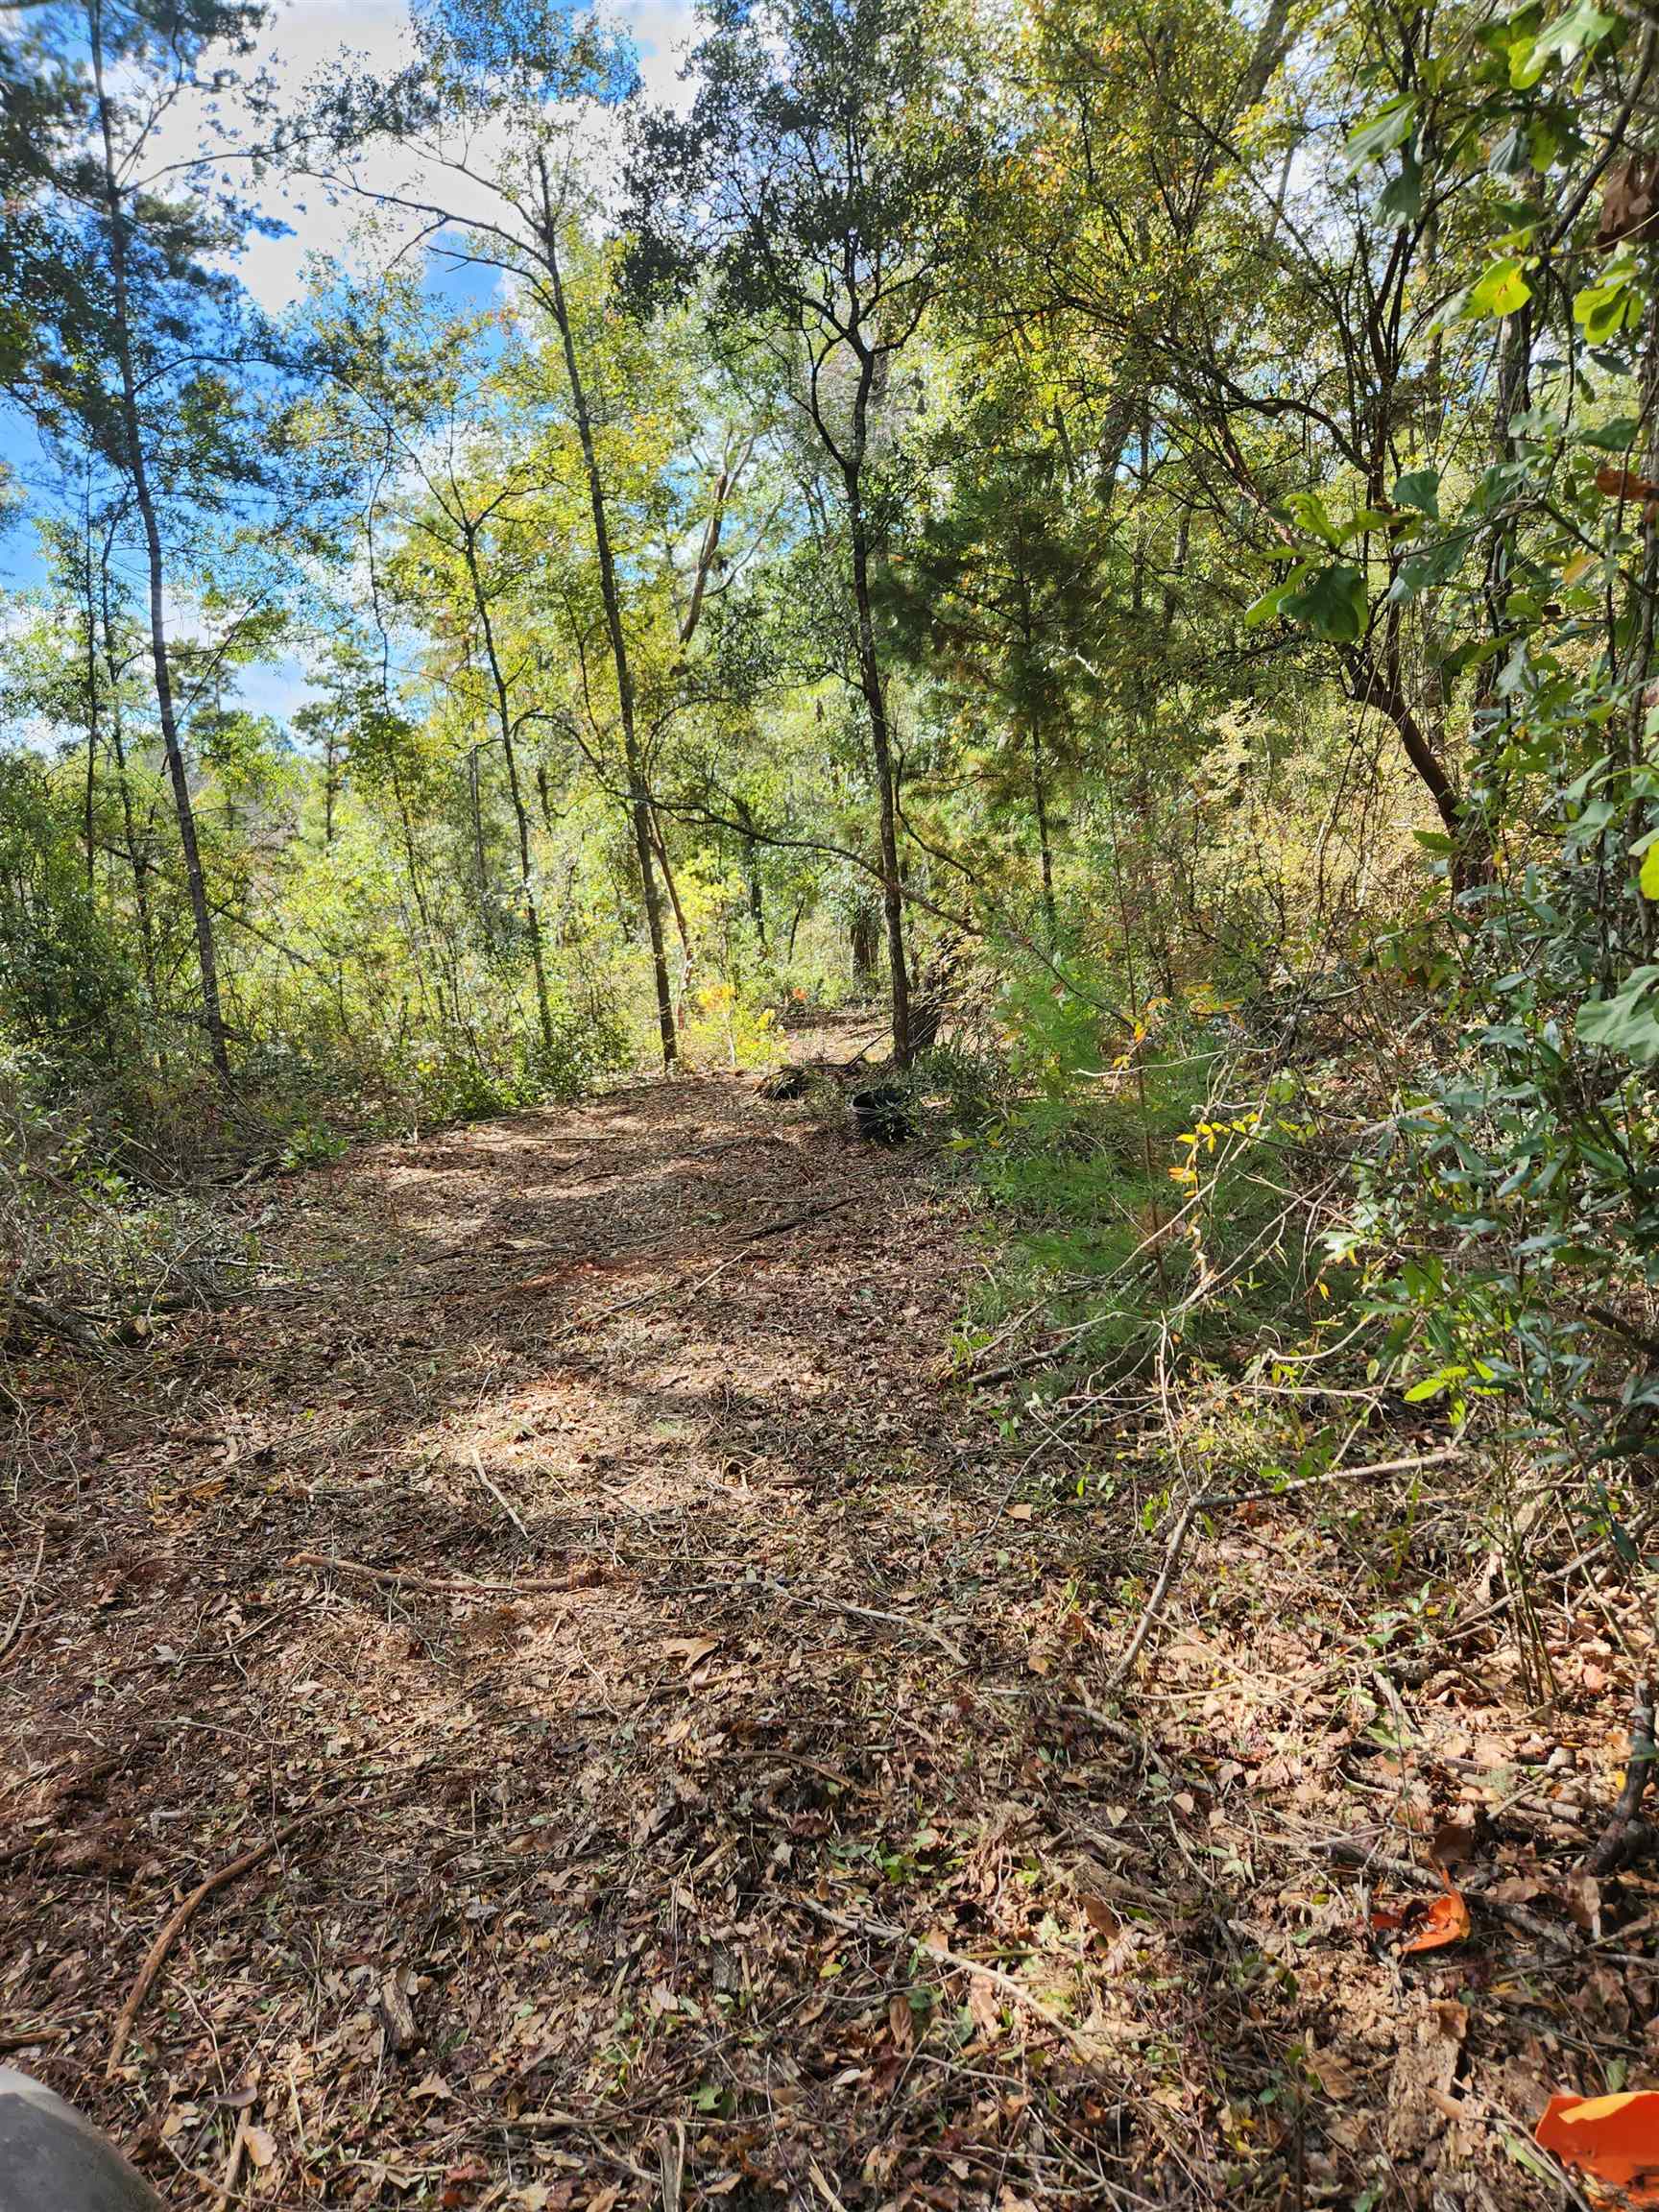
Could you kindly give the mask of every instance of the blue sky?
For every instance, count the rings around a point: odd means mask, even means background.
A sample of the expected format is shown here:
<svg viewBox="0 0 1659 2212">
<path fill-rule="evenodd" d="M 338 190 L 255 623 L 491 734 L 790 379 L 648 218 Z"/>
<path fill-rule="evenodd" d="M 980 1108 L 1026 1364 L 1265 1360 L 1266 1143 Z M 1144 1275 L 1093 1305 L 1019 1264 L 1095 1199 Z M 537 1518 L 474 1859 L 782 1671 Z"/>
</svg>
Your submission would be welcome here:
<svg viewBox="0 0 1659 2212">
<path fill-rule="evenodd" d="M 406 0 L 277 0 L 254 62 L 269 67 L 283 102 L 297 100 L 306 83 L 350 57 L 382 68 L 395 66 L 408 55 L 409 20 Z M 329 204 L 320 191 L 301 187 L 268 190 L 261 204 L 287 226 L 283 236 L 252 239 L 238 265 L 244 281 L 260 305 L 276 314 L 293 305 L 303 290 L 305 263 L 314 254 L 350 259 L 355 207 Z M 0 407 L 0 457 L 25 494 L 24 507 L 0 527 L 0 588 L 31 589 L 44 580 L 33 517 L 61 509 L 54 471 L 24 417 Z M 692 27 L 691 0 L 630 0 L 609 12 L 636 44 L 647 96 L 662 101 L 681 97 L 677 74 Z M 306 696 L 299 663 L 282 661 L 245 672 L 240 685 L 245 702 L 258 709 L 283 715 Z M 428 252 L 425 271 L 432 289 L 458 303 L 490 297 L 496 280 L 485 270 L 453 271 Z M 173 160 L 196 152 L 200 121 L 180 113 L 158 153 Z"/>
</svg>

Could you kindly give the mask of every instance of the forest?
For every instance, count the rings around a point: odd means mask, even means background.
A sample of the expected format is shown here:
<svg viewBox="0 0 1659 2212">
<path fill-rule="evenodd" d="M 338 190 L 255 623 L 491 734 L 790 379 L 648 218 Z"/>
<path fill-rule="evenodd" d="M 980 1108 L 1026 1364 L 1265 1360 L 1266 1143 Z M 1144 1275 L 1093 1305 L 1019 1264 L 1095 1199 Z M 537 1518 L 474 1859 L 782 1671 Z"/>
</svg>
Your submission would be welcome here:
<svg viewBox="0 0 1659 2212">
<path fill-rule="evenodd" d="M 1045 2212 L 1051 2207 L 1617 2208 L 1659 2199 L 1659 17 L 1648 0 L 17 0 L 0 30 L 0 2212 L 77 2212 L 4 2172 L 22 2075 L 70 2098 L 128 2156 L 132 2207 L 493 2206 L 535 2212 Z"/>
</svg>

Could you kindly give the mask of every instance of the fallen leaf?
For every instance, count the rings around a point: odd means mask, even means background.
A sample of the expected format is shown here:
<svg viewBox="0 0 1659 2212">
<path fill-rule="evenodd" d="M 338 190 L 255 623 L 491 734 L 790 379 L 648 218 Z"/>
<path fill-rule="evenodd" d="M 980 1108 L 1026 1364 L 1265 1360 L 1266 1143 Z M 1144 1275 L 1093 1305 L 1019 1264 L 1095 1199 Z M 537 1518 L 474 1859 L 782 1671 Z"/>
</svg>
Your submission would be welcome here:
<svg viewBox="0 0 1659 2212">
<path fill-rule="evenodd" d="M 1536 2142 L 1567 2165 L 1605 2190 L 1622 2192 L 1618 2201 L 1635 2206 L 1659 2206 L 1659 2092 L 1646 2091 L 1586 2099 L 1568 2093 L 1551 2097 L 1534 2130 Z"/>
<path fill-rule="evenodd" d="M 257 2126 L 245 2126 L 243 2132 L 244 2149 L 249 2159 L 255 2168 L 262 2170 L 272 2165 L 276 2153 L 276 2144 L 270 2130 Z"/>
<path fill-rule="evenodd" d="M 914 2016 L 906 1995 L 901 1991 L 890 1999 L 888 2008 L 888 2027 L 895 2048 L 902 2055 L 908 2054 L 914 2045 Z"/>
<path fill-rule="evenodd" d="M 1081 1900 L 1086 1916 L 1095 1934 L 1106 1939 L 1114 1938 L 1120 1931 L 1122 1923 L 1119 1916 L 1105 1900 L 1093 1893 L 1084 1892 Z"/>
<path fill-rule="evenodd" d="M 1306 2056 L 1306 2063 L 1327 2096 L 1334 2102 L 1344 2101 L 1354 2092 L 1358 2077 L 1349 2063 L 1334 2050 L 1319 2051 L 1310 2043 Z"/>
<path fill-rule="evenodd" d="M 1444 1820 L 1435 1827 L 1431 1846 L 1431 1854 L 1444 1880 L 1447 1868 L 1468 1863 L 1474 1856 L 1477 1843 L 1477 1829 L 1474 1821 Z"/>
<path fill-rule="evenodd" d="M 688 1671 L 718 1648 L 718 1638 L 692 1637 L 680 1637 L 666 1640 L 661 1647 L 664 1656 L 681 1658 Z"/>
</svg>

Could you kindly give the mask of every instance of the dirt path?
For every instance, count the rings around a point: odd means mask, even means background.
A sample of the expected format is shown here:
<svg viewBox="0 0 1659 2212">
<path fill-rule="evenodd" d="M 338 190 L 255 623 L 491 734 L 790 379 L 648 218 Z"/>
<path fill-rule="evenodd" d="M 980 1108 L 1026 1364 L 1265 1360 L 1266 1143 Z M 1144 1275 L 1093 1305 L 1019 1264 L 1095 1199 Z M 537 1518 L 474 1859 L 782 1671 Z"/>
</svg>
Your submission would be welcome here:
<svg viewBox="0 0 1659 2212">
<path fill-rule="evenodd" d="M 629 1088 L 594 1105 L 369 1151 L 259 1196 L 264 1285 L 239 1309 L 180 1320 L 123 1382 L 42 1365 L 30 1381 L 11 1526 L 19 1631 L 0 1677 L 0 2044 L 102 2114 L 182 2204 L 231 2202 L 560 2206 L 1094 2202 L 1157 2147 L 1087 2059 L 1203 2000 L 1161 1994 L 1094 2023 L 1086 1952 L 1118 1918 L 1101 1901 L 1135 1762 L 1049 1675 L 1086 1627 L 1068 1547 L 1013 1504 L 996 1425 L 937 1386 L 973 1259 L 964 1219 L 923 1164 L 871 1152 L 733 1079 Z M 156 1933 L 192 1885 L 306 1811 L 317 1817 L 261 1865 L 203 1900 L 158 1975 L 113 2080 L 104 2080 L 112 2026 Z"/>
<path fill-rule="evenodd" d="M 1639 1955 L 1650 1885 L 1632 1872 L 1601 1900 L 1575 1872 L 1616 1787 L 1604 1641 L 1558 1657 L 1564 1692 L 1545 1736 L 1491 1608 L 1429 1678 L 1363 1635 L 1381 1530 L 1425 1545 L 1412 1497 L 1369 1497 L 1360 1542 L 1344 1512 L 1239 1514 L 1196 1545 L 1125 1721 L 1096 1710 L 1157 1563 L 1161 1496 L 1136 1486 L 1132 1438 L 1094 1436 L 1080 1498 L 1064 1438 L 1025 1498 L 1031 1443 L 941 1376 L 977 1256 L 967 1202 L 923 1155 L 875 1153 L 734 1079 L 629 1088 L 589 1106 L 375 1149 L 246 1194 L 263 1258 L 244 1305 L 168 1323 L 126 1370 L 44 1357 L 25 1367 L 0 1509 L 0 2048 L 74 2096 L 140 2153 L 180 2212 L 232 2204 L 868 2212 L 1397 2203 L 1481 2212 L 1562 2201 L 1517 2149 L 1552 2088 L 1613 2085 L 1659 1992 Z M 1441 1836 L 1465 1841 L 1474 1940 L 1406 1959 L 1367 1932 L 1368 1890 L 1432 1892 Z M 162 1960 L 113 2071 L 110 2042 L 158 1933 L 207 1876 L 270 1850 L 198 1902 Z"/>
</svg>

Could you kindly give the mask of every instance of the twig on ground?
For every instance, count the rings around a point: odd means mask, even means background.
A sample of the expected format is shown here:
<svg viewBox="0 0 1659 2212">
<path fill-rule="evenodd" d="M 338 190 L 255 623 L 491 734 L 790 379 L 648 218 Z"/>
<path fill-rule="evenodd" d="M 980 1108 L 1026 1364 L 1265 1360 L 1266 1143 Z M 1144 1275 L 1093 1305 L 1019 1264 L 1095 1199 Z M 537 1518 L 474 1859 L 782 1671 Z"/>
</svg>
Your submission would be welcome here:
<svg viewBox="0 0 1659 2212">
<path fill-rule="evenodd" d="M 605 1324 L 658 1299 L 701 1292 L 728 1269 L 752 1256 L 742 1248 L 728 1256 L 693 1283 L 682 1275 L 596 1314 L 579 1316 L 547 1339 L 550 1346 L 580 1331 Z M 851 1207 L 867 1194 L 868 1186 L 863 1186 L 843 1197 L 818 1205 L 743 1234 L 739 1240 L 740 1248 L 748 1246 Z"/>
<path fill-rule="evenodd" d="M 15 1609 L 4 1634 L 0 1634 L 0 1663 L 7 1658 L 20 1635 L 23 1617 L 31 1595 L 39 1579 L 45 1551 L 46 1539 L 43 1531 L 40 1537 L 33 1569 L 22 1585 Z"/>
<path fill-rule="evenodd" d="M 695 1282 L 688 1283 L 685 1275 L 677 1276 L 601 1312 L 578 1316 L 547 1339 L 549 1347 L 583 1330 L 600 1326 L 659 1299 L 673 1296 L 684 1290 L 693 1294 L 707 1287 L 724 1271 L 749 1256 L 743 1251 L 728 1257 Z"/>
<path fill-rule="evenodd" d="M 849 1600 L 794 1590 L 785 1584 L 761 1578 L 746 1578 L 729 1585 L 730 1589 L 757 1588 L 810 1609 L 832 1612 L 903 1629 L 935 1643 L 959 1667 L 968 1664 L 960 1648 L 929 1623 L 902 1614 L 871 1607 Z"/>
<path fill-rule="evenodd" d="M 225 2212 L 231 2200 L 247 2138 L 247 2115 L 238 2114 L 229 2151 L 216 2200 L 216 2212 Z"/>
<path fill-rule="evenodd" d="M 791 1215 L 768 1222 L 754 1230 L 745 1233 L 742 1242 L 752 1243 L 783 1234 L 791 1229 L 840 1212 L 854 1205 L 866 1194 L 865 1188 L 861 1188 L 837 1199 L 810 1206 Z"/>
<path fill-rule="evenodd" d="M 1112 1674 L 1110 1687 L 1117 1691 L 1127 1678 L 1159 1618 L 1176 1575 L 1190 1530 L 1200 1516 L 1232 1509 L 1246 1503 L 1283 1499 L 1336 1479 L 1356 1479 L 1412 1472 L 1442 1464 L 1457 1455 L 1455 1445 L 1435 1453 L 1356 1466 L 1334 1466 L 1293 1482 L 1226 1493 L 1206 1492 L 1184 1506 L 1167 1542 L 1163 1566 L 1128 1645 Z"/>
<path fill-rule="evenodd" d="M 521 1535 L 529 1542 L 529 1532 L 522 1519 L 484 1468 L 479 1449 L 474 1445 L 470 1452 L 471 1466 L 481 1483 L 505 1513 Z"/>
<path fill-rule="evenodd" d="M 1631 1743 L 1625 1780 L 1613 1814 L 1586 1865 L 1589 1873 L 1599 1876 L 1614 1872 L 1627 1863 L 1653 1836 L 1648 1824 L 1636 1819 L 1659 1751 L 1655 1742 L 1655 1682 L 1651 1676 L 1638 1680 L 1632 1704 Z"/>
<path fill-rule="evenodd" d="M 142 2006 L 180 1935 L 203 1903 L 216 1891 L 256 1867 L 295 1836 L 321 1816 L 324 1808 L 314 1807 L 278 1827 L 269 1838 L 205 1876 L 166 1919 L 149 1951 L 115 2025 L 106 2067 L 106 2080 L 114 2079 Z"/>
</svg>

